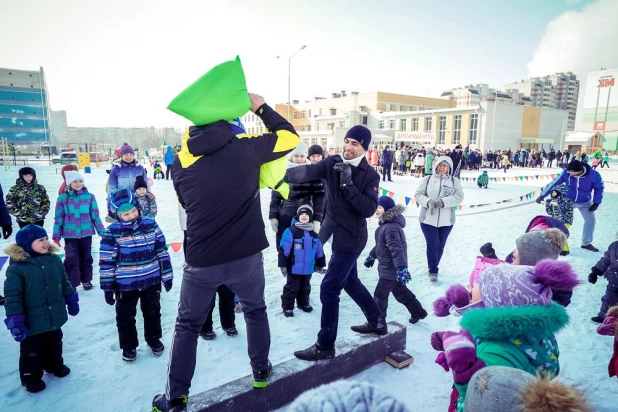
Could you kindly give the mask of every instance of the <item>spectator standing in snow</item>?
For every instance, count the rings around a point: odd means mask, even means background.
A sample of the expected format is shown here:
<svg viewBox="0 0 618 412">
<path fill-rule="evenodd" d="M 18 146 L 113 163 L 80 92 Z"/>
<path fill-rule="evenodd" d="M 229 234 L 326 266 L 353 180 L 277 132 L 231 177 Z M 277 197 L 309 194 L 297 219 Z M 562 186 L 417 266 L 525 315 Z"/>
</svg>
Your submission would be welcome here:
<svg viewBox="0 0 618 412">
<path fill-rule="evenodd" d="M 111 193 L 118 189 L 126 189 L 133 192 L 137 176 L 142 176 L 147 183 L 147 174 L 144 168 L 135 158 L 135 154 L 134 150 L 128 143 L 124 143 L 119 150 L 120 158 L 112 163 L 112 168 L 110 172 L 107 186 L 108 198 Z M 115 210 L 109 201 L 108 206 L 108 215 L 105 219 L 109 223 L 115 222 L 116 218 Z"/>
<path fill-rule="evenodd" d="M 387 145 L 383 151 L 382 156 L 383 161 L 382 166 L 382 181 L 386 181 L 388 175 L 388 182 L 392 182 L 391 174 L 391 170 L 393 163 L 393 153 L 388 145 Z"/>
<path fill-rule="evenodd" d="M 427 258 L 429 279 L 433 282 L 438 281 L 439 265 L 448 238 L 455 222 L 455 207 L 462 203 L 464 196 L 460 181 L 457 177 L 452 176 L 453 164 L 449 157 L 443 156 L 437 158 L 434 166 L 433 175 L 424 177 L 416 190 L 414 198 L 422 207 L 419 217 L 420 224 L 427 244 L 426 254 Z"/>
<path fill-rule="evenodd" d="M 9 191 L 6 196 L 6 206 L 10 214 L 16 217 L 20 229 L 30 224 L 35 224 L 42 227 L 44 226 L 44 220 L 50 209 L 50 201 L 45 187 L 37 183 L 35 170 L 30 167 L 24 167 L 19 170 L 19 177 L 16 181 L 16 183 Z"/>
<path fill-rule="evenodd" d="M 353 326 L 352 330 L 359 333 L 371 333 L 383 335 L 387 333 L 387 327 L 384 316 L 371 295 L 358 277 L 357 260 L 367 241 L 367 219 L 376 213 L 380 176 L 367 163 L 365 155 L 371 141 L 371 132 L 366 127 L 358 125 L 348 130 L 344 139 L 345 147 L 343 158 L 339 156 L 332 156 L 314 165 L 303 166 L 287 170 L 285 180 L 292 183 L 297 183 L 320 179 L 325 179 L 328 212 L 321 233 L 321 238 L 332 239 L 332 257 L 320 288 L 320 297 L 322 304 L 321 328 L 316 343 L 305 350 L 294 352 L 297 358 L 305 360 L 314 360 L 332 358 L 335 354 L 335 343 L 337 335 L 339 315 L 339 297 L 343 288 L 361 308 L 368 322 L 360 326 Z"/>
<path fill-rule="evenodd" d="M 604 255 L 596 264 L 592 269 L 588 279 L 590 283 L 595 284 L 599 276 L 604 277 L 608 283 L 605 293 L 601 300 L 602 304 L 598 315 L 592 318 L 592 322 L 598 324 L 602 323 L 606 316 L 608 309 L 618 303 L 618 241 L 614 241 L 608 248 Z"/>
<path fill-rule="evenodd" d="M 175 155 L 174 154 L 171 146 L 167 146 L 166 151 L 164 155 L 164 160 L 166 167 L 166 180 L 169 180 L 172 175 L 172 169 Z"/>
<path fill-rule="evenodd" d="M 453 152 L 451 152 L 449 156 L 452 162 L 452 167 L 450 173 L 459 179 L 462 168 L 465 166 L 465 162 L 463 158 L 462 145 L 458 144 Z"/>
</svg>

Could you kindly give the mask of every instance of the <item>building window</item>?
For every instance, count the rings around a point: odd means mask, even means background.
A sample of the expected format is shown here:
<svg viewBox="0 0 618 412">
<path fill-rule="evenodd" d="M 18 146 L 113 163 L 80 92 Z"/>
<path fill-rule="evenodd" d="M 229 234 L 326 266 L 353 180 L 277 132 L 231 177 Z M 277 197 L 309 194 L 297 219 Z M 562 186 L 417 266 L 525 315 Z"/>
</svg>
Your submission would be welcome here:
<svg viewBox="0 0 618 412">
<path fill-rule="evenodd" d="M 327 126 L 327 130 L 334 130 L 335 124 L 336 123 L 328 123 Z"/>
<path fill-rule="evenodd" d="M 407 119 L 400 119 L 400 129 L 398 130 L 405 131 L 406 129 L 407 123 Z"/>
<path fill-rule="evenodd" d="M 432 129 L 432 117 L 425 117 L 425 130 L 426 132 L 430 132 Z"/>
<path fill-rule="evenodd" d="M 418 127 L 419 119 L 417 118 L 413 118 L 412 121 L 412 131 L 418 131 Z"/>
<path fill-rule="evenodd" d="M 455 115 L 453 119 L 453 132 L 454 130 L 453 137 L 453 143 L 456 144 L 460 144 L 461 140 L 461 124 L 462 116 L 460 115 Z"/>
<path fill-rule="evenodd" d="M 389 120 L 389 129 L 395 129 L 395 120 Z"/>
<path fill-rule="evenodd" d="M 320 129 L 320 124 L 318 123 L 316 123 L 316 131 L 319 131 Z"/>
<path fill-rule="evenodd" d="M 368 117 L 369 116 L 365 115 L 363 116 L 362 117 L 362 125 L 367 126 L 368 122 Z"/>
<path fill-rule="evenodd" d="M 298 113 L 299 112 L 295 111 L 293 113 L 293 119 L 297 119 L 298 117 Z"/>
<path fill-rule="evenodd" d="M 339 127 L 343 128 L 347 126 L 345 126 L 345 121 L 340 121 L 339 123 Z"/>
<path fill-rule="evenodd" d="M 302 111 L 301 114 L 301 118 L 304 118 L 302 119 L 306 118 L 306 111 Z"/>
<path fill-rule="evenodd" d="M 308 110 L 308 116 L 310 119 L 312 112 L 311 110 Z"/>
<path fill-rule="evenodd" d="M 438 133 L 438 140 L 437 144 L 445 144 L 445 140 L 446 120 L 446 116 L 440 116 L 439 118 Z"/>
<path fill-rule="evenodd" d="M 310 133 L 311 129 L 311 125 L 307 125 L 307 131 L 309 131 Z"/>
<path fill-rule="evenodd" d="M 378 125 L 378 129 L 384 129 L 384 120 L 380 120 Z"/>
<path fill-rule="evenodd" d="M 322 115 L 322 108 L 319 108 L 318 113 L 318 115 Z"/>
<path fill-rule="evenodd" d="M 330 110 L 330 114 L 331 116 L 335 116 L 337 113 L 336 114 L 336 110 L 335 108 L 331 108 Z"/>
<path fill-rule="evenodd" d="M 391 111 L 391 106 L 390 104 L 386 104 L 385 111 Z"/>
<path fill-rule="evenodd" d="M 470 117 L 470 127 L 469 144 L 473 145 L 477 144 L 478 128 L 478 114 L 471 114 Z"/>
<path fill-rule="evenodd" d="M 318 143 L 318 139 L 316 138 L 312 138 L 312 145 L 317 145 Z"/>
</svg>

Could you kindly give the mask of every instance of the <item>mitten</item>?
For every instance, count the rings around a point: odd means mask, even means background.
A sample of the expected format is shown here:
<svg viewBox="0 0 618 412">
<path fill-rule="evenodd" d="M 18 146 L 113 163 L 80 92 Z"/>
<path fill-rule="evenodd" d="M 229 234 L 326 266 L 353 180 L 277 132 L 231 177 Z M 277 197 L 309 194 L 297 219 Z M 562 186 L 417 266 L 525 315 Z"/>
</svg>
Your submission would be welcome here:
<svg viewBox="0 0 618 412">
<path fill-rule="evenodd" d="M 112 306 L 115 304 L 114 293 L 115 292 L 110 291 L 106 291 L 105 294 L 105 300 L 107 304 Z"/>
<path fill-rule="evenodd" d="M 597 333 L 601 335 L 610 336 L 615 336 L 615 331 L 618 326 L 618 317 L 612 315 L 608 315 L 604 320 L 602 325 L 597 328 Z"/>
<path fill-rule="evenodd" d="M 173 281 L 172 279 L 171 279 L 164 282 L 163 283 L 164 289 L 165 287 L 166 292 L 169 292 L 171 290 Z"/>
<path fill-rule="evenodd" d="M 599 206 L 599 204 L 595 203 L 593 203 L 588 210 L 591 212 L 593 212 L 597 210 Z"/>
<path fill-rule="evenodd" d="M 78 294 L 75 290 L 72 294 L 65 298 L 65 302 L 67 306 L 68 314 L 72 316 L 76 316 L 79 312 L 79 298 Z"/>
<path fill-rule="evenodd" d="M 278 229 L 278 219 L 274 218 L 272 218 L 271 220 L 270 218 L 271 228 L 274 233 L 277 233 Z"/>
<path fill-rule="evenodd" d="M 440 363 L 436 360 L 442 367 L 446 369 L 443 363 L 452 370 L 454 381 L 459 384 L 466 384 L 477 371 L 485 366 L 484 362 L 476 356 L 476 345 L 469 332 L 464 329 L 459 332 L 436 332 L 431 335 L 431 343 L 433 348 L 438 351 L 443 350 L 447 362 Z"/>
<path fill-rule="evenodd" d="M 318 221 L 314 221 L 313 224 L 313 230 L 316 234 L 320 234 L 319 233 L 321 227 L 321 223 Z"/>
<path fill-rule="evenodd" d="M 428 209 L 430 214 L 432 215 L 436 212 L 434 210 L 435 208 L 435 203 L 437 202 L 432 199 L 429 199 L 427 203 L 427 209 Z"/>
<path fill-rule="evenodd" d="M 7 317 L 4 321 L 13 338 L 17 342 L 21 342 L 26 338 L 28 334 L 28 330 L 25 325 L 25 315 L 14 315 Z"/>
<path fill-rule="evenodd" d="M 288 276 L 288 271 L 286 267 L 281 267 L 279 268 L 283 276 L 286 277 Z"/>
<path fill-rule="evenodd" d="M 352 173 L 350 165 L 346 163 L 342 162 L 340 163 L 336 163 L 333 167 L 334 170 L 340 173 L 340 186 L 345 185 L 351 185 L 352 183 Z"/>
<path fill-rule="evenodd" d="M 2 234 L 4 239 L 8 239 L 11 235 L 13 230 L 11 225 L 4 225 L 0 227 L 2 228 Z"/>
<path fill-rule="evenodd" d="M 539 196 L 536 200 L 537 203 L 540 204 L 542 204 L 540 203 L 544 200 L 544 196 L 540 195 L 542 196 Z"/>
<path fill-rule="evenodd" d="M 411 275 L 406 267 L 401 267 L 397 268 L 397 279 L 400 284 L 405 285 L 411 280 Z"/>
<path fill-rule="evenodd" d="M 365 259 L 364 264 L 364 266 L 368 268 L 374 267 L 373 266 L 376 259 L 372 256 L 370 255 Z"/>
<path fill-rule="evenodd" d="M 598 276 L 602 276 L 604 274 L 600 270 L 595 267 L 593 267 L 591 268 L 591 272 L 588 276 L 588 279 L 589 283 L 593 284 L 597 284 L 596 283 L 598 279 Z"/>
<path fill-rule="evenodd" d="M 440 200 L 435 201 L 433 207 L 435 209 L 443 208 L 444 207 L 444 203 L 442 199 L 438 199 Z"/>
</svg>

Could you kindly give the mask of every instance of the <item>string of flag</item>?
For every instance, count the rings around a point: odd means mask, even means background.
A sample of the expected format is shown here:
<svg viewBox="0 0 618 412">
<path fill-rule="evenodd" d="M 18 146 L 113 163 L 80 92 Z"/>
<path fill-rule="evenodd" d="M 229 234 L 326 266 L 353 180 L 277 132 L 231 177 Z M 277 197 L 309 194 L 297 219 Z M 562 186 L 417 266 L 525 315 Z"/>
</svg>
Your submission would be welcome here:
<svg viewBox="0 0 618 412">
<path fill-rule="evenodd" d="M 504 182 L 509 182 L 532 181 L 548 180 L 552 181 L 556 178 L 557 174 L 551 174 L 549 175 L 541 175 L 519 176 L 492 177 L 489 177 L 489 182 L 495 182 L 499 183 Z M 463 182 L 476 182 L 478 178 L 462 177 L 459 179 Z"/>
<path fill-rule="evenodd" d="M 452 208 L 457 210 L 477 208 L 508 203 L 522 202 L 536 198 L 537 193 L 541 193 L 544 189 L 544 186 L 539 189 L 531 192 L 514 198 L 498 201 L 486 203 L 478 204 L 459 205 Z M 414 200 L 416 199 L 402 195 L 398 195 L 393 192 L 388 190 L 384 188 L 379 187 L 378 190 L 381 195 L 390 197 L 397 201 L 401 204 L 405 204 L 407 207 L 411 203 L 415 204 L 417 208 L 421 208 L 420 207 L 419 203 Z"/>
</svg>

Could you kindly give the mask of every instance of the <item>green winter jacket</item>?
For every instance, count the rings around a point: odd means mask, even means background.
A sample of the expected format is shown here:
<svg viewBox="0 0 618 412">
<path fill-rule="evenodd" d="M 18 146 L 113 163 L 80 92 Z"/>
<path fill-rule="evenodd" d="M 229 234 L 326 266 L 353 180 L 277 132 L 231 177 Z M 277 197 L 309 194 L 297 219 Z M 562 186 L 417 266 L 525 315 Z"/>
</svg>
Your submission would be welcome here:
<svg viewBox="0 0 618 412">
<path fill-rule="evenodd" d="M 536 376 L 538 372 L 541 376 L 554 377 L 559 374 L 559 350 L 554 334 L 567 325 L 569 320 L 566 310 L 555 302 L 548 306 L 501 307 L 470 310 L 464 313 L 461 322 L 461 327 L 469 331 L 477 343 L 477 357 L 484 361 L 487 366 L 503 366 L 515 368 L 529 373 Z M 463 408 L 467 386 L 455 384 L 460 396 L 458 403 L 458 409 Z"/>
<path fill-rule="evenodd" d="M 21 178 L 17 178 L 15 186 L 11 187 L 6 196 L 6 202 L 7 210 L 20 222 L 32 224 L 40 220 L 44 220 L 50 209 L 50 201 L 45 188 L 34 179 L 30 184 L 26 184 Z"/>
<path fill-rule="evenodd" d="M 433 167 L 434 155 L 430 153 L 429 152 L 425 158 L 425 175 L 429 175 L 432 174 Z"/>
<path fill-rule="evenodd" d="M 25 315 L 28 332 L 29 336 L 60 329 L 68 320 L 65 298 L 71 295 L 74 291 L 65 273 L 61 259 L 53 253 L 59 249 L 55 244 L 50 245 L 50 253 L 39 257 L 32 257 L 22 248 L 14 244 L 6 248 L 5 252 L 10 258 L 10 264 L 7 270 L 4 285 L 6 316 L 19 315 Z"/>
</svg>

